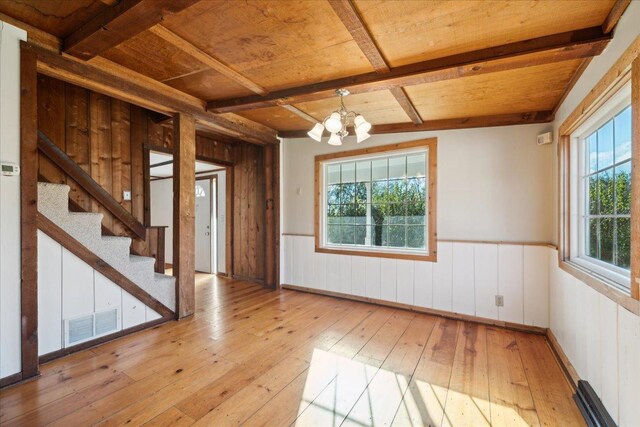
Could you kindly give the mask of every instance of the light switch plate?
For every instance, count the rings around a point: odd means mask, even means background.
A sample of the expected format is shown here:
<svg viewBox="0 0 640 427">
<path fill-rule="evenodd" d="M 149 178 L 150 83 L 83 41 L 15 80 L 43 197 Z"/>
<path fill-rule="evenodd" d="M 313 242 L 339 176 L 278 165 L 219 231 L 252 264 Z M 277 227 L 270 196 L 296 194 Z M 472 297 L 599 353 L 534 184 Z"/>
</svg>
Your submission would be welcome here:
<svg viewBox="0 0 640 427">
<path fill-rule="evenodd" d="M 131 191 L 123 191 L 123 200 L 126 201 L 131 201 Z"/>
</svg>

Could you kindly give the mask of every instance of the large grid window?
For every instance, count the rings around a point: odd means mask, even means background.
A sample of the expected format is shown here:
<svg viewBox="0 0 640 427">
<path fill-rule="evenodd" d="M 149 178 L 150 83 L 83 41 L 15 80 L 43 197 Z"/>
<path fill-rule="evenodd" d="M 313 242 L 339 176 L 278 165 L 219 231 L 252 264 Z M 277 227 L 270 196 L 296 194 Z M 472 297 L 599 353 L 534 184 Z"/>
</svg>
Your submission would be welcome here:
<svg viewBox="0 0 640 427">
<path fill-rule="evenodd" d="M 582 169 L 582 177 L 584 192 L 583 203 L 581 207 L 584 231 L 584 237 L 581 251 L 583 256 L 626 270 L 630 269 L 630 252 L 631 154 L 631 106 L 627 106 L 583 139 L 582 149 L 584 154 L 584 165 Z"/>
<path fill-rule="evenodd" d="M 325 228 L 324 242 L 326 246 L 377 249 L 389 249 L 424 252 L 428 245 L 427 201 L 428 197 L 428 150 L 424 149 L 407 153 L 324 163 L 324 198 L 325 202 L 323 211 Z"/>
</svg>

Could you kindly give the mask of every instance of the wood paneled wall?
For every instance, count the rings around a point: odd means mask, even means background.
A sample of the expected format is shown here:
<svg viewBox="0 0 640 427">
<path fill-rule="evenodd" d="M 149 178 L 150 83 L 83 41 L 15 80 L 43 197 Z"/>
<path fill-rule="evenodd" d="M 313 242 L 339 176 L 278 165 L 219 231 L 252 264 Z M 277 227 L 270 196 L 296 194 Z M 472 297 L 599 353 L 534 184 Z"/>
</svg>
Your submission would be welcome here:
<svg viewBox="0 0 640 427">
<path fill-rule="evenodd" d="M 265 253 L 265 197 L 264 174 L 264 149 L 260 146 L 244 143 L 235 146 L 235 165 L 233 173 L 233 218 L 234 222 L 233 241 L 233 274 L 238 277 L 255 280 L 263 281 L 265 277 L 264 259 Z"/>
<path fill-rule="evenodd" d="M 143 146 L 148 140 L 147 129 L 148 114 L 145 109 L 42 75 L 38 75 L 38 128 L 42 131 L 88 173 L 128 211 L 140 222 L 144 224 L 144 212 L 145 204 Z M 118 235 L 128 235 L 124 225 L 102 208 L 81 188 L 41 154 L 39 172 L 47 180 L 54 183 L 66 183 L 71 187 L 70 198 L 85 210 L 104 213 L 103 225 Z M 132 201 L 123 201 L 123 191 L 132 191 Z"/>
</svg>

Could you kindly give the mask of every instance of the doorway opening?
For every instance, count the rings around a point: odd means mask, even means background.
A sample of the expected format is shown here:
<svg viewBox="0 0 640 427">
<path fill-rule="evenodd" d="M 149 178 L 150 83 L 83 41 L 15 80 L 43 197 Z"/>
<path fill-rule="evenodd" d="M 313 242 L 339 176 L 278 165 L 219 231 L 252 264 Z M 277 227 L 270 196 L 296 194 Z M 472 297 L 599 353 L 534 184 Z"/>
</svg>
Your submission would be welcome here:
<svg viewBox="0 0 640 427">
<path fill-rule="evenodd" d="M 227 239 L 232 237 L 227 235 L 226 212 L 227 189 L 226 185 L 227 167 L 197 159 L 196 163 L 195 204 L 195 233 L 196 237 L 195 264 L 195 270 L 202 273 L 226 275 Z M 166 235 L 165 256 L 168 268 L 172 268 L 173 247 L 173 154 L 150 150 L 150 191 L 151 225 L 167 227 Z"/>
</svg>

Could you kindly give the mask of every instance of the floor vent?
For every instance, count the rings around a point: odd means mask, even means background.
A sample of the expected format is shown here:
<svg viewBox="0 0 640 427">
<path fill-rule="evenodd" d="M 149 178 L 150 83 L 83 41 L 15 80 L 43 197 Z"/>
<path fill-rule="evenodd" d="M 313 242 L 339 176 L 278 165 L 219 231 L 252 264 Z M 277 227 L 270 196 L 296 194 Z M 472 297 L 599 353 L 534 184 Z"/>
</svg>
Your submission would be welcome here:
<svg viewBox="0 0 640 427">
<path fill-rule="evenodd" d="M 65 347 L 80 343 L 104 335 L 118 331 L 118 308 L 111 309 L 84 316 L 65 320 Z"/>
<path fill-rule="evenodd" d="M 581 380 L 578 383 L 578 388 L 574 397 L 574 399 L 578 406 L 583 416 L 589 427 L 615 427 L 616 425 L 599 398 L 596 393 L 587 381 Z"/>
<path fill-rule="evenodd" d="M 93 323 L 94 318 L 93 314 L 86 316 L 67 320 L 67 345 L 71 345 L 80 342 L 84 341 L 94 336 Z"/>
</svg>

